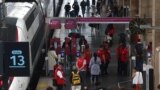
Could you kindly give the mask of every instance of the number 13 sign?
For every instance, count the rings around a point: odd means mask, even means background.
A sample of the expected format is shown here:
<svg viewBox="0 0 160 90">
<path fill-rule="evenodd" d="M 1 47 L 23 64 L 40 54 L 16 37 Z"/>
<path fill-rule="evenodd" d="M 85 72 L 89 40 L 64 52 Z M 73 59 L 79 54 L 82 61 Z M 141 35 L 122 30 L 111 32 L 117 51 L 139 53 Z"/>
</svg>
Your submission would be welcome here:
<svg viewBox="0 0 160 90">
<path fill-rule="evenodd" d="M 29 54 L 29 43 L 27 42 L 4 42 L 4 62 L 5 70 L 4 68 L 5 73 L 6 73 L 10 76 L 29 76 L 30 74 L 29 63 L 30 65 Z"/>
</svg>

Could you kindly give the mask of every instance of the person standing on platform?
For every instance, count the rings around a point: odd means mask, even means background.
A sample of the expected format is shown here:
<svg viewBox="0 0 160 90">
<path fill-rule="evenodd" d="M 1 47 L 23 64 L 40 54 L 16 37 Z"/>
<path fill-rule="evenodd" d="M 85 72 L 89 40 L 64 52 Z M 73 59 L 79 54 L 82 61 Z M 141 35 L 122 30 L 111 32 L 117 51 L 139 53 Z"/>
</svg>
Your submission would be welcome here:
<svg viewBox="0 0 160 90">
<path fill-rule="evenodd" d="M 99 50 L 98 48 L 97 54 L 101 61 L 101 67 L 100 65 L 101 71 L 102 76 L 104 73 L 105 75 L 105 57 L 103 49 L 103 45 L 100 45 Z"/>
<path fill-rule="evenodd" d="M 71 66 L 71 64 L 73 60 L 72 61 L 71 48 L 71 39 L 69 37 L 65 37 L 65 41 L 63 42 L 62 49 L 63 49 L 65 53 L 64 57 L 65 61 L 64 59 L 65 63 L 64 61 L 65 70 L 67 66 L 69 63 L 70 65 L 68 66 Z M 70 68 L 71 68 L 72 67 L 70 67 Z"/>
<path fill-rule="evenodd" d="M 93 56 L 90 61 L 89 65 L 91 72 L 90 70 L 91 74 L 91 79 L 93 84 L 97 85 L 98 84 L 98 80 L 101 70 L 100 69 L 101 61 L 99 57 L 98 58 L 96 51 L 93 55 Z"/>
<path fill-rule="evenodd" d="M 101 0 L 98 0 L 96 6 L 97 12 L 96 13 L 100 15 L 101 7 Z"/>
<path fill-rule="evenodd" d="M 77 1 L 74 1 L 73 5 L 72 6 L 73 9 L 75 13 L 75 16 L 78 17 L 79 13 L 79 6 Z"/>
<path fill-rule="evenodd" d="M 69 1 L 65 6 L 64 8 L 65 10 L 65 17 L 69 17 L 71 8 Z"/>
<path fill-rule="evenodd" d="M 86 60 L 84 56 L 84 53 L 81 53 L 80 57 L 78 58 L 76 62 L 76 66 L 79 72 L 81 77 L 82 77 L 82 87 L 85 88 L 87 87 L 86 83 L 87 85 L 87 81 L 85 80 L 87 80 L 86 75 Z"/>
<path fill-rule="evenodd" d="M 143 69 L 143 44 L 142 44 L 140 39 L 138 39 L 138 41 L 135 46 L 136 56 L 136 66 L 142 73 Z"/>
<path fill-rule="evenodd" d="M 82 12 L 83 18 L 86 10 L 87 3 L 86 5 L 86 2 L 84 0 L 82 0 L 80 4 Z"/>
<path fill-rule="evenodd" d="M 108 66 L 110 62 L 111 57 L 109 47 L 109 45 L 105 44 L 107 45 L 103 46 L 104 58 L 104 67 L 105 71 L 104 69 L 106 75 L 107 73 L 108 75 Z"/>
<path fill-rule="evenodd" d="M 90 0 L 88 0 L 86 1 L 87 7 L 87 11 L 89 11 L 90 7 Z"/>
<path fill-rule="evenodd" d="M 49 74 L 50 76 L 50 71 L 52 71 L 54 66 L 58 63 L 58 57 L 55 51 L 55 50 L 54 46 L 51 45 L 48 52 L 48 64 Z"/>
<path fill-rule="evenodd" d="M 57 90 L 63 90 L 63 88 L 66 84 L 66 79 L 64 75 L 64 71 L 62 66 L 63 65 L 59 64 L 56 69 L 54 75 L 55 81 L 56 79 L 57 86 Z"/>
<path fill-rule="evenodd" d="M 95 0 L 92 0 L 92 5 L 95 6 Z"/>
<path fill-rule="evenodd" d="M 121 48 L 120 55 L 120 74 L 126 76 L 127 76 L 127 71 L 129 58 L 129 52 L 127 46 L 126 48 L 126 44 L 123 43 Z"/>
<path fill-rule="evenodd" d="M 71 90 L 81 90 L 81 87 L 82 79 L 79 72 L 76 67 L 77 66 L 73 66 L 70 78 L 71 86 Z"/>
<path fill-rule="evenodd" d="M 121 55 L 122 43 L 119 43 L 119 44 L 116 50 L 117 58 L 117 66 L 118 64 L 117 71 L 118 75 L 121 75 L 121 58 L 120 60 Z"/>
<path fill-rule="evenodd" d="M 113 37 L 115 33 L 115 29 L 113 25 L 114 24 L 108 24 L 108 25 L 105 31 L 105 34 L 110 36 L 111 38 L 109 45 L 110 46 L 114 45 L 113 44 Z"/>
<path fill-rule="evenodd" d="M 87 72 L 87 76 L 91 76 L 90 75 L 89 65 L 92 54 L 92 50 L 90 49 L 89 44 L 86 44 L 84 51 L 84 55 L 86 56 L 84 56 L 86 60 L 86 64 Z"/>
<path fill-rule="evenodd" d="M 86 37 L 82 35 L 79 40 L 79 45 L 81 54 L 82 53 L 84 53 L 85 46 L 86 46 L 88 42 L 87 41 L 85 38 Z"/>
</svg>

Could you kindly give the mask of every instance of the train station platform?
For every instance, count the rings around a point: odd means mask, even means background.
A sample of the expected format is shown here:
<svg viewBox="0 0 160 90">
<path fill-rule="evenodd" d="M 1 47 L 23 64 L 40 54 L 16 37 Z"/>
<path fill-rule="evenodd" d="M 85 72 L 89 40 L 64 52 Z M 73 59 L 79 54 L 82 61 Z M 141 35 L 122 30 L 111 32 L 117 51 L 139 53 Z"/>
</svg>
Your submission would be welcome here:
<svg viewBox="0 0 160 90">
<path fill-rule="evenodd" d="M 119 34 L 123 32 L 125 32 L 125 24 L 114 24 L 114 25 L 116 32 L 115 37 L 114 35 L 113 45 L 110 49 L 111 53 L 111 61 L 108 68 L 108 75 L 102 76 L 100 78 L 100 85 L 99 85 L 95 88 L 106 88 L 106 90 L 119 90 L 118 84 L 119 82 L 123 82 L 125 83 L 120 84 L 126 88 L 126 90 L 131 90 L 131 86 L 130 88 L 131 83 L 131 79 L 129 75 L 127 76 L 118 76 L 117 71 L 117 64 L 116 53 L 116 49 L 118 46 Z M 82 25 L 81 31 L 80 31 L 82 35 L 84 35 L 88 42 L 92 50 L 92 53 L 97 50 L 104 39 L 105 35 L 104 33 L 106 28 L 107 24 L 100 24 L 99 30 L 95 30 L 92 35 L 91 28 L 92 27 L 89 27 L 88 23 L 84 23 L 86 24 Z M 44 90 L 49 86 L 53 87 L 54 89 L 52 90 L 56 90 L 56 86 L 55 88 L 52 84 L 52 78 L 54 77 L 48 76 L 41 76 L 38 83 L 37 88 L 36 90 Z M 64 38 L 67 37 L 70 32 L 72 32 L 71 30 L 67 30 L 65 29 L 63 23 L 61 29 L 58 29 L 54 30 L 53 38 L 54 37 L 56 37 L 61 39 L 61 43 L 65 42 L 64 41 Z M 59 17 L 65 17 L 64 14 L 65 16 L 64 6 L 69 2 L 70 2 L 71 6 L 74 1 L 75 0 L 64 0 L 60 13 Z M 67 77 L 67 84 L 65 88 L 64 86 L 64 90 L 70 90 L 69 76 L 67 74 L 66 79 Z M 88 86 L 89 90 L 94 90 L 95 87 L 92 86 L 90 82 L 90 78 L 88 78 Z M 86 12 L 85 17 L 91 17 L 91 14 L 92 10 L 88 11 L 90 12 Z M 105 12 L 100 15 L 103 17 L 107 16 Z M 79 4 L 81 3 L 79 2 L 81 1 L 77 0 Z M 76 30 L 74 30 L 74 32 L 79 32 Z M 81 14 L 81 9 L 80 12 L 79 10 L 80 14 Z"/>
</svg>

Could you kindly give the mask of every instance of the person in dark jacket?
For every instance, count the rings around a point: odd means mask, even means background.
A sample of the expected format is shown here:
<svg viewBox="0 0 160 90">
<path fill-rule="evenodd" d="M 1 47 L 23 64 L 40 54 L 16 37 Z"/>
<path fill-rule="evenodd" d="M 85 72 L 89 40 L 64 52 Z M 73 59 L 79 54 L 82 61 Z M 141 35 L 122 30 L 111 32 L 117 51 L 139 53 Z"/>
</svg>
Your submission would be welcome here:
<svg viewBox="0 0 160 90">
<path fill-rule="evenodd" d="M 136 56 L 136 66 L 142 73 L 143 69 L 143 45 L 140 39 L 138 39 L 138 41 L 135 46 Z"/>
<path fill-rule="evenodd" d="M 82 52 L 84 52 L 85 45 L 87 44 L 87 39 L 86 41 L 85 36 L 82 35 L 79 40 L 79 45 L 81 53 Z"/>
<path fill-rule="evenodd" d="M 100 8 L 101 10 L 101 0 L 98 0 L 96 6 L 97 12 L 96 13 L 100 15 L 100 10 L 101 12 Z"/>
<path fill-rule="evenodd" d="M 95 0 L 92 0 L 92 5 L 96 6 L 95 5 Z"/>
<path fill-rule="evenodd" d="M 75 1 L 72 6 L 73 9 L 75 13 L 75 16 L 78 17 L 79 13 L 79 6 L 77 1 Z"/>
<path fill-rule="evenodd" d="M 83 0 L 82 0 L 80 4 L 82 12 L 83 18 L 86 10 L 86 2 Z"/>
<path fill-rule="evenodd" d="M 65 5 L 64 10 L 65 8 L 65 17 L 69 17 L 71 7 L 69 2 Z"/>
</svg>

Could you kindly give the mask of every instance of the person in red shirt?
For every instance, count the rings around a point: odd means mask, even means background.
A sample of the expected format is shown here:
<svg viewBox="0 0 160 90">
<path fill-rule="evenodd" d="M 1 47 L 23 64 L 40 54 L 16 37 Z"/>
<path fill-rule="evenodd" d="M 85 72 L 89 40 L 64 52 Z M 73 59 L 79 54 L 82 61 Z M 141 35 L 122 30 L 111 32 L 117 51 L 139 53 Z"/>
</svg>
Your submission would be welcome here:
<svg viewBox="0 0 160 90">
<path fill-rule="evenodd" d="M 81 53 L 81 56 L 77 59 L 76 64 L 76 66 L 79 72 L 82 79 L 82 87 L 86 88 L 87 84 L 87 82 L 86 79 L 87 81 L 86 74 L 87 74 L 86 71 L 87 70 L 86 65 L 87 64 L 86 61 L 84 53 Z"/>
<path fill-rule="evenodd" d="M 63 68 L 61 64 L 59 64 L 56 69 L 54 73 L 54 77 L 56 81 L 57 85 L 57 90 L 63 90 L 63 86 L 66 84 L 66 80 L 64 74 Z"/>
<path fill-rule="evenodd" d="M 98 57 L 100 57 L 101 63 L 101 67 L 100 65 L 101 70 L 101 74 L 105 74 L 105 57 L 103 49 L 103 45 L 100 45 L 100 46 L 97 52 Z"/>
<path fill-rule="evenodd" d="M 89 71 L 89 65 L 92 54 L 92 52 L 88 44 L 86 44 L 84 51 L 84 57 L 86 60 L 86 65 L 87 71 L 87 75 L 89 75 L 90 71 L 89 73 L 90 69 Z"/>
<path fill-rule="evenodd" d="M 120 74 L 126 76 L 127 74 L 127 70 L 129 57 L 129 52 L 127 46 L 126 48 L 126 44 L 122 44 L 122 46 L 120 54 L 122 54 L 120 56 L 120 60 L 121 66 L 120 64 L 121 69 Z"/>
<path fill-rule="evenodd" d="M 105 60 L 104 59 L 105 63 L 104 61 L 105 65 L 105 68 L 104 66 L 105 72 L 105 74 L 108 74 L 108 66 L 110 62 L 111 57 L 109 47 L 108 45 L 107 45 L 103 47 L 104 56 Z"/>
<path fill-rule="evenodd" d="M 105 31 L 105 34 L 110 36 L 111 38 L 109 45 L 112 46 L 113 42 L 113 37 L 115 33 L 115 29 L 113 25 L 114 24 L 108 24 L 108 25 Z"/>
</svg>

